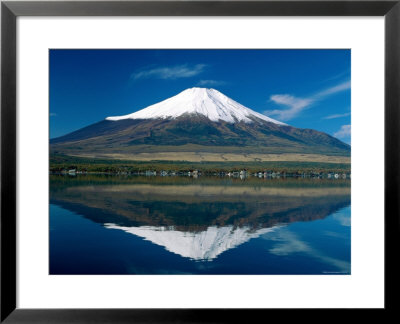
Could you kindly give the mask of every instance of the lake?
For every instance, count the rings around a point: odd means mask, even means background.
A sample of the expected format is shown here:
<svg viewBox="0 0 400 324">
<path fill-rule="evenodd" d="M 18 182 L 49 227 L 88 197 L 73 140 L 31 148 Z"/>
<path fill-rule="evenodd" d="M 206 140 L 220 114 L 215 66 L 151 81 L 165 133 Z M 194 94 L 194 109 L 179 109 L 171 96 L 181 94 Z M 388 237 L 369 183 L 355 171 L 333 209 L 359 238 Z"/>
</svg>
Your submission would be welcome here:
<svg viewBox="0 0 400 324">
<path fill-rule="evenodd" d="M 183 177 L 95 175 L 50 175 L 50 225 L 49 232 L 50 254 L 49 274 L 223 274 L 351 274 L 351 191 L 350 180 L 342 179 L 265 178 Z"/>
</svg>

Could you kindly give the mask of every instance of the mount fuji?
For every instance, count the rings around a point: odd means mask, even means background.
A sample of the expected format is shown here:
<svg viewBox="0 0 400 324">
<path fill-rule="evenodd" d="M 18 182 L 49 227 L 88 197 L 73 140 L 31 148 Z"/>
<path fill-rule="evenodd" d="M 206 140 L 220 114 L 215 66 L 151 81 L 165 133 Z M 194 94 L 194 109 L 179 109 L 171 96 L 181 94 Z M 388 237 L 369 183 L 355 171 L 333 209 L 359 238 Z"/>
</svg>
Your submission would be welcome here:
<svg viewBox="0 0 400 324">
<path fill-rule="evenodd" d="M 101 121 L 60 137 L 50 140 L 50 152 L 71 155 L 80 155 L 84 152 L 93 156 L 109 156 L 113 154 L 129 154 L 163 152 L 199 152 L 234 153 L 268 153 L 280 154 L 285 153 L 318 154 L 350 156 L 350 146 L 325 133 L 310 129 L 304 129 L 296 128 L 266 116 L 244 106 L 214 89 L 198 88 L 190 88 L 170 98 L 130 114 L 122 116 L 114 116 L 108 117 Z"/>
<path fill-rule="evenodd" d="M 281 225 L 270 228 L 262 228 L 255 231 L 247 227 L 241 227 L 225 226 L 221 227 L 211 226 L 205 230 L 200 232 L 183 232 L 161 227 L 144 226 L 140 227 L 130 227 L 120 226 L 111 223 L 107 223 L 103 226 L 108 229 L 121 230 L 127 233 L 138 236 L 159 246 L 163 246 L 166 250 L 192 260 L 203 261 L 211 261 L 216 258 L 225 251 L 235 248 L 240 245 L 260 236 L 274 231 L 282 226 Z"/>
<path fill-rule="evenodd" d="M 215 89 L 197 88 L 190 88 L 170 98 L 134 113 L 128 115 L 116 117 L 108 117 L 105 119 L 115 121 L 127 119 L 175 119 L 182 116 L 198 115 L 206 117 L 210 120 L 216 122 L 224 121 L 229 123 L 242 122 L 248 123 L 260 121 L 265 121 L 280 125 L 285 125 L 284 123 L 277 121 L 250 109 L 231 99 Z"/>
</svg>

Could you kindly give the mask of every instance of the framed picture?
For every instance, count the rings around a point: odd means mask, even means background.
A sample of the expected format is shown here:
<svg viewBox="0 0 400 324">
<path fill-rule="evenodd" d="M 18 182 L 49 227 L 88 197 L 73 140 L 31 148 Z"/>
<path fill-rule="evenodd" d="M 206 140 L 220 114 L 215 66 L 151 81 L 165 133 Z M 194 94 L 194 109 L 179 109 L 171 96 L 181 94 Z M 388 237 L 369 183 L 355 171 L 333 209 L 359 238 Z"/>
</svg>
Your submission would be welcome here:
<svg viewBox="0 0 400 324">
<path fill-rule="evenodd" d="M 398 287 L 393 258 L 398 241 L 399 70 L 399 1 L 254 1 L 219 1 L 35 2 L 3 1 L 2 6 L 2 70 L 1 137 L 2 141 L 1 256 L 1 320 L 8 322 L 163 322 L 234 321 L 237 314 L 252 316 L 273 309 L 337 309 L 354 308 L 395 310 L 394 290 Z"/>
</svg>

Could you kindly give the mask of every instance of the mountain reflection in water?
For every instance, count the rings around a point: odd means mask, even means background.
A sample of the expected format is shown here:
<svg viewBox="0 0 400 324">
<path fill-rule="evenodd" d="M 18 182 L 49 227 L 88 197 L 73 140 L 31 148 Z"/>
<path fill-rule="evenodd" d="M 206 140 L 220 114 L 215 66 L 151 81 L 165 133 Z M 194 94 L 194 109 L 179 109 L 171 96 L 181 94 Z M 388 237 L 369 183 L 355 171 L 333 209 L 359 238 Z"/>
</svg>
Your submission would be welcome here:
<svg viewBox="0 0 400 324">
<path fill-rule="evenodd" d="M 306 222 L 321 220 L 350 205 L 350 182 L 345 180 L 283 179 L 285 180 L 258 179 L 242 181 L 238 179 L 204 178 L 195 179 L 179 177 L 175 178 L 167 178 L 84 176 L 74 178 L 62 176 L 50 176 L 50 203 L 75 213 L 110 230 L 118 230 L 139 237 L 175 254 L 194 261 L 213 261 L 226 251 L 234 249 L 251 240 L 273 232 L 294 222 Z"/>
</svg>

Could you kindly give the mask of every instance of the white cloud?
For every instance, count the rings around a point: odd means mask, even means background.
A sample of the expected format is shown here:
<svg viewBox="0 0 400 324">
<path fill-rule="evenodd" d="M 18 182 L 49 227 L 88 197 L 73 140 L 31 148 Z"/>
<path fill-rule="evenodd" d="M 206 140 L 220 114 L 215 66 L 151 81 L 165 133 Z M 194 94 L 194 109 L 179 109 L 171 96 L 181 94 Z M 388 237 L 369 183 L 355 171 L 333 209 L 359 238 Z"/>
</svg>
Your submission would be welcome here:
<svg viewBox="0 0 400 324">
<path fill-rule="evenodd" d="M 219 86 L 226 85 L 226 83 L 225 81 L 211 80 L 200 80 L 197 84 L 197 86 L 209 86 L 214 87 Z"/>
<path fill-rule="evenodd" d="M 307 243 L 303 241 L 295 234 L 289 230 L 283 228 L 277 231 L 269 233 L 263 236 L 264 239 L 274 241 L 276 242 L 274 247 L 268 250 L 271 253 L 278 256 L 287 256 L 298 253 L 305 254 L 318 260 L 321 262 L 325 263 L 337 268 L 339 272 L 348 273 L 350 268 L 350 263 L 346 261 L 325 255 L 324 253 L 317 249 L 311 246 Z"/>
<path fill-rule="evenodd" d="M 270 100 L 275 103 L 289 108 L 281 110 L 279 109 L 264 112 L 265 114 L 275 116 L 281 120 L 288 120 L 293 118 L 297 116 L 302 111 L 310 106 L 317 101 L 323 100 L 327 97 L 336 93 L 350 89 L 351 85 L 351 81 L 347 81 L 334 86 L 320 91 L 309 97 L 301 98 L 303 97 L 297 97 L 287 94 L 276 94 L 270 96 Z"/>
<path fill-rule="evenodd" d="M 350 215 L 340 214 L 334 214 L 333 217 L 336 220 L 340 223 L 340 225 L 348 227 L 352 226 L 351 225 L 351 219 Z"/>
<path fill-rule="evenodd" d="M 158 67 L 140 71 L 132 74 L 131 78 L 135 80 L 142 79 L 152 79 L 150 78 L 159 79 L 167 79 L 172 80 L 182 78 L 186 78 L 195 76 L 203 72 L 207 66 L 206 64 L 197 64 L 193 65 L 186 64 L 180 65 L 169 67 Z"/>
<path fill-rule="evenodd" d="M 334 134 L 335 137 L 341 138 L 350 137 L 351 135 L 351 125 L 342 125 L 340 129 L 336 132 Z"/>
<path fill-rule="evenodd" d="M 265 112 L 270 115 L 278 116 L 279 119 L 284 120 L 288 120 L 294 117 L 306 107 L 312 104 L 313 99 L 309 98 L 300 98 L 289 95 L 271 95 L 270 100 L 278 104 L 290 107 L 289 109 L 279 110 L 274 110 Z"/>
<path fill-rule="evenodd" d="M 351 71 L 350 69 L 346 69 L 346 70 L 339 73 L 328 78 L 321 82 L 326 82 L 334 80 L 341 79 L 349 78 L 351 73 Z"/>
<path fill-rule="evenodd" d="M 271 235 L 271 237 L 265 236 L 266 238 L 274 240 L 280 243 L 276 243 L 274 247 L 270 249 L 270 253 L 280 256 L 284 256 L 289 255 L 295 253 L 312 253 L 312 248 L 306 243 L 297 238 L 297 236 L 288 230 L 282 229 L 275 234 L 275 237 Z"/>
<path fill-rule="evenodd" d="M 318 99 L 319 98 L 323 98 L 330 95 L 335 94 L 335 93 L 350 89 L 351 87 L 351 81 L 347 81 L 343 83 L 342 83 L 330 88 L 324 90 L 314 95 L 314 98 Z"/>
<path fill-rule="evenodd" d="M 349 116 L 350 114 L 350 112 L 342 114 L 336 114 L 324 117 L 323 119 L 333 119 Z"/>
</svg>

